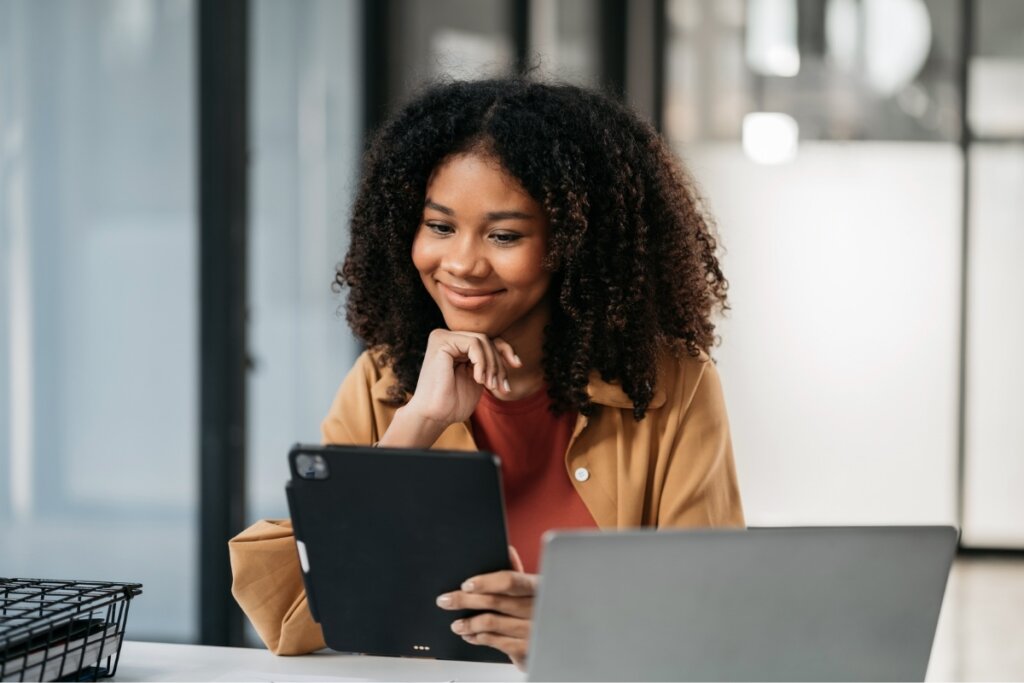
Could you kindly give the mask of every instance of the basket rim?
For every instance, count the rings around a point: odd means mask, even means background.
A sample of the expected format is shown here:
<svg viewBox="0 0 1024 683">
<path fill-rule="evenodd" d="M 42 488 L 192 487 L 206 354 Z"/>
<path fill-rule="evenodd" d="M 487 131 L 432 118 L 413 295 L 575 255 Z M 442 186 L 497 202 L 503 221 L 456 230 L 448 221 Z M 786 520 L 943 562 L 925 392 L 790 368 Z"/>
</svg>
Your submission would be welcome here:
<svg viewBox="0 0 1024 683">
<path fill-rule="evenodd" d="M 77 615 L 82 615 L 123 602 L 128 603 L 136 596 L 142 593 L 142 583 L 16 578 L 0 577 L 0 653 L 15 641 L 41 634 L 64 622 L 69 622 Z M 14 586 L 28 588 L 35 586 L 57 590 L 80 590 L 84 593 L 92 591 L 104 591 L 100 594 L 91 596 L 78 602 L 70 602 L 65 605 L 28 622 L 5 627 L 4 622 L 14 618 L 23 619 L 23 616 L 13 617 L 2 614 L 5 605 L 3 594 Z"/>
</svg>

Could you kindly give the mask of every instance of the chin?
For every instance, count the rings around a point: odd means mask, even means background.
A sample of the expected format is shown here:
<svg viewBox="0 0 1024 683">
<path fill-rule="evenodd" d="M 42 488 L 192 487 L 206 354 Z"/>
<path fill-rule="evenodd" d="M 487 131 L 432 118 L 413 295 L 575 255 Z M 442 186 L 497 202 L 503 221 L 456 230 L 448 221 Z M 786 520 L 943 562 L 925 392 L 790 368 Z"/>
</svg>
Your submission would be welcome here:
<svg viewBox="0 0 1024 683">
<path fill-rule="evenodd" d="M 445 323 L 449 330 L 461 332 L 478 333 L 491 337 L 498 336 L 500 330 L 499 326 L 492 324 L 487 321 L 476 321 L 459 317 L 454 319 L 446 318 Z"/>
<path fill-rule="evenodd" d="M 448 313 L 444 314 L 444 321 L 449 330 L 463 332 L 468 332 L 484 334 L 490 337 L 496 336 L 504 329 L 493 318 L 456 313 Z"/>
</svg>

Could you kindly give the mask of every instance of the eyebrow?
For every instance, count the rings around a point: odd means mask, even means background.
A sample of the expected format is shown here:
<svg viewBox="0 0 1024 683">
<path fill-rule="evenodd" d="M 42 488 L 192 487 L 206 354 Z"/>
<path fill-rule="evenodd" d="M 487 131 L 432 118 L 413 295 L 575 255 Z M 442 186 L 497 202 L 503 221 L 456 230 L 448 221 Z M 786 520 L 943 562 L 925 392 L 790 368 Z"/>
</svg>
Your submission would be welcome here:
<svg viewBox="0 0 1024 683">
<path fill-rule="evenodd" d="M 495 211 L 486 213 L 486 218 L 491 221 L 497 221 L 509 219 L 531 219 L 535 217 L 530 214 L 518 211 L 507 210 L 505 211 Z M 455 211 L 450 208 L 432 201 L 428 198 L 425 203 L 425 208 L 430 208 L 450 216 L 455 216 Z"/>
</svg>

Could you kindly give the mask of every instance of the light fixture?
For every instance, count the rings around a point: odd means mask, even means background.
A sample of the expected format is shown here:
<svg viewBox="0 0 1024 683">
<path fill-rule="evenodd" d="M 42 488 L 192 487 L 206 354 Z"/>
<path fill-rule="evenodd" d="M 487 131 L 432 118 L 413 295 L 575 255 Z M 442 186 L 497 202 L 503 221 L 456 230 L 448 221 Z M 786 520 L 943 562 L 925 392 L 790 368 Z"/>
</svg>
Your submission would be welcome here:
<svg viewBox="0 0 1024 683">
<path fill-rule="evenodd" d="M 754 112 L 744 116 L 742 127 L 742 145 L 745 153 L 752 161 L 762 164 L 782 164 L 794 159 L 798 149 L 799 127 L 794 118 L 784 113 Z"/>
</svg>

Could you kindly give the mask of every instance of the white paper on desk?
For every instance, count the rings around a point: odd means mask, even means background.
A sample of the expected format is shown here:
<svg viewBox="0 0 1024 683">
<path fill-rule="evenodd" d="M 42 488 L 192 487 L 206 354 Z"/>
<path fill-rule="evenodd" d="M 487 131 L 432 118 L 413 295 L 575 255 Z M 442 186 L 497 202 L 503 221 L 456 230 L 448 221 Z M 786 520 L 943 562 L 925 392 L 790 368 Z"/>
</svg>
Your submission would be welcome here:
<svg viewBox="0 0 1024 683">
<path fill-rule="evenodd" d="M 6 662 L 0 661 L 0 671 L 3 675 L 1 681 L 16 681 L 31 680 L 50 681 L 73 674 L 78 671 L 79 665 L 86 667 L 95 666 L 107 657 L 116 653 L 120 644 L 122 635 L 118 630 L 118 624 L 107 624 L 102 634 L 96 633 L 79 636 L 69 641 L 61 641 L 53 644 L 13 658 Z M 70 653 L 62 657 L 62 652 Z"/>
<path fill-rule="evenodd" d="M 326 682 L 362 683 L 374 681 L 374 679 L 338 676 L 324 676 L 291 674 L 268 672 L 236 670 L 228 672 L 212 680 L 219 682 L 283 683 L 303 683 Z"/>
</svg>

